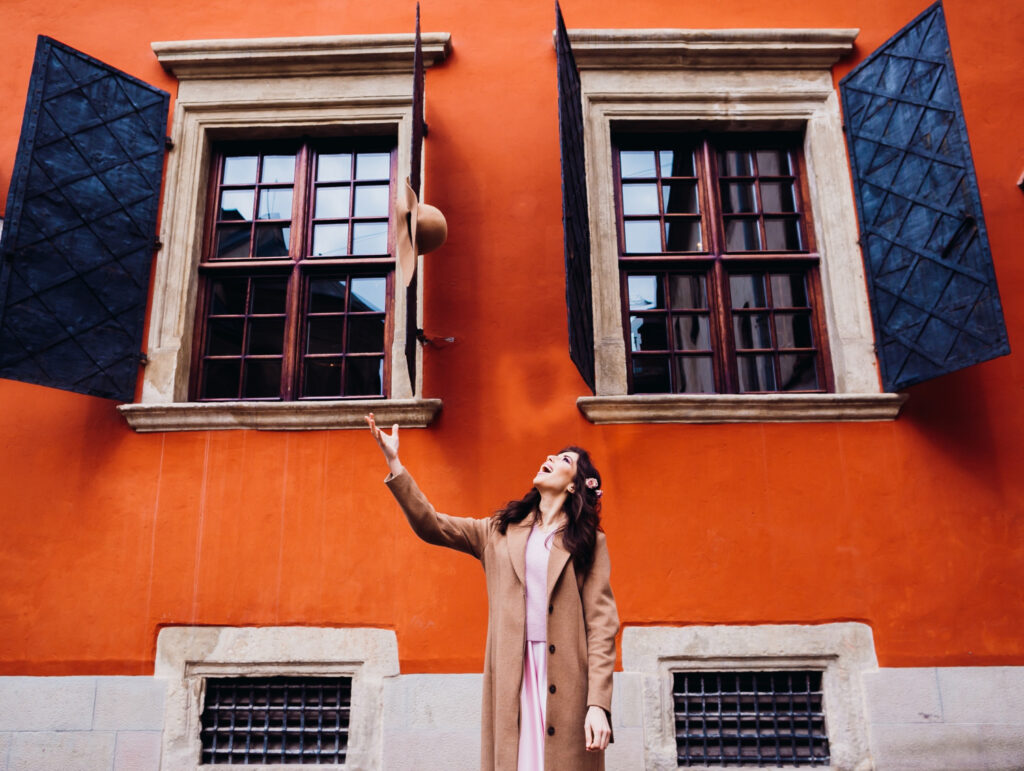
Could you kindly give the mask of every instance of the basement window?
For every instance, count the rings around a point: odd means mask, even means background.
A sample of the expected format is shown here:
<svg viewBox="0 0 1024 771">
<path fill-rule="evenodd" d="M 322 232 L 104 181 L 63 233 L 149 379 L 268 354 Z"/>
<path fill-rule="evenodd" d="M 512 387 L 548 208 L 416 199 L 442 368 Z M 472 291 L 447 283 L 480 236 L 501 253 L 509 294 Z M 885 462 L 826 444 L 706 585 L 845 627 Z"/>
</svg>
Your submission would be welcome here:
<svg viewBox="0 0 1024 771">
<path fill-rule="evenodd" d="M 823 706 L 822 671 L 723 672 L 719 671 L 675 672 L 673 676 L 673 694 L 678 766 L 827 766 L 829 762 L 829 745 Z"/>
<path fill-rule="evenodd" d="M 201 722 L 202 764 L 227 764 L 268 765 L 275 764 L 340 765 L 346 762 L 348 742 L 352 684 L 352 677 L 242 677 L 238 678 L 210 678 L 206 680 Z"/>
</svg>

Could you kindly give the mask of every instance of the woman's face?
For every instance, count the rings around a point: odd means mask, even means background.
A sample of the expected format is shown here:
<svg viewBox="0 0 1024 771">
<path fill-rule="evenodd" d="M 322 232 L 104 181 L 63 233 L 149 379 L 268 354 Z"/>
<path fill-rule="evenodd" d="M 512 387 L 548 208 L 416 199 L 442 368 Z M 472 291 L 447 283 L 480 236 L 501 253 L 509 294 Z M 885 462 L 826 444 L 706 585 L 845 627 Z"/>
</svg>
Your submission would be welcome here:
<svg viewBox="0 0 1024 771">
<path fill-rule="evenodd" d="M 554 492 L 561 492 L 566 491 L 574 484 L 579 456 L 576 452 L 569 451 L 554 455 L 549 455 L 541 466 L 533 480 L 533 484 L 538 490 Z"/>
</svg>

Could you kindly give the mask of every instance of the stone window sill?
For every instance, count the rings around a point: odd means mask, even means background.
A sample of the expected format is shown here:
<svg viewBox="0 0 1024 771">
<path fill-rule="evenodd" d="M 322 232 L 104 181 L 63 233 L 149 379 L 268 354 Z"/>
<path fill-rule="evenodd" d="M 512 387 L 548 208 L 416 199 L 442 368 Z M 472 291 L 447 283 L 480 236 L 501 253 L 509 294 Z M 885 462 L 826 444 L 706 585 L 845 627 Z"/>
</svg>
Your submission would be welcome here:
<svg viewBox="0 0 1024 771">
<path fill-rule="evenodd" d="M 236 402 L 198 402 L 147 404 L 128 404 L 117 407 L 131 428 L 139 432 L 186 431 L 244 429 L 281 430 L 361 429 L 365 427 L 364 416 L 372 411 L 380 425 L 387 426 L 397 423 L 403 428 L 428 426 L 443 408 L 441 399 L 361 399 L 353 400 L 287 402 L 240 401 Z"/>
<path fill-rule="evenodd" d="M 727 394 L 703 395 L 650 394 L 642 395 L 586 396 L 577 398 L 577 407 L 590 422 L 597 424 L 628 423 L 706 423 L 883 421 L 895 419 L 907 397 L 903 394 L 775 394 L 751 396 Z"/>
</svg>

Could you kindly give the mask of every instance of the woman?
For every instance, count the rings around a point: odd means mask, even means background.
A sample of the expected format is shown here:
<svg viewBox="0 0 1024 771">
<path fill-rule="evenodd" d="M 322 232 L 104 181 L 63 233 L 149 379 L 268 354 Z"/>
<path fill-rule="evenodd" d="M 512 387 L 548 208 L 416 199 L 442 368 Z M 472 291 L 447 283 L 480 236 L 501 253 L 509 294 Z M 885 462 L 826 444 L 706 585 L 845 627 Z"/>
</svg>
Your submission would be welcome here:
<svg viewBox="0 0 1024 771">
<path fill-rule="evenodd" d="M 600 476 L 585 450 L 573 446 L 547 458 L 535 476 L 531 490 L 488 519 L 460 518 L 437 513 L 400 462 L 397 424 L 390 435 L 377 428 L 372 413 L 365 418 L 391 469 L 386 481 L 417 535 L 427 542 L 465 552 L 481 560 L 487 578 L 489 613 L 483 689 L 482 771 L 587 771 L 604 769 L 604 751 L 612 735 L 609 724 L 618 615 L 609 582 L 610 565 L 604 534 L 599 530 Z"/>
</svg>

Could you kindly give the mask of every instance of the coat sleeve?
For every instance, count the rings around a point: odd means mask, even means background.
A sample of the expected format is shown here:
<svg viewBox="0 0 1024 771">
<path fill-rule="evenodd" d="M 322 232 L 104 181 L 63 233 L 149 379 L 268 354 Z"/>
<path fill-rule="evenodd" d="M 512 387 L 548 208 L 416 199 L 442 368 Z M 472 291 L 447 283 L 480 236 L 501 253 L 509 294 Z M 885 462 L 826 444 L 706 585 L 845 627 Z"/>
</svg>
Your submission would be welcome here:
<svg viewBox="0 0 1024 771">
<path fill-rule="evenodd" d="M 611 706 L 613 671 L 616 655 L 615 637 L 619 628 L 619 620 L 616 606 L 610 583 L 610 561 L 604 533 L 598 531 L 593 563 L 584 581 L 581 593 L 587 637 L 588 667 L 588 684 L 587 705 L 600 707 L 610 714 Z"/>
<path fill-rule="evenodd" d="M 447 547 L 470 554 L 478 559 L 482 558 L 491 526 L 491 520 L 450 516 L 436 511 L 421 491 L 408 471 L 404 469 L 397 475 L 388 475 L 385 482 L 401 507 L 413 530 L 421 539 L 431 544 Z"/>
</svg>

